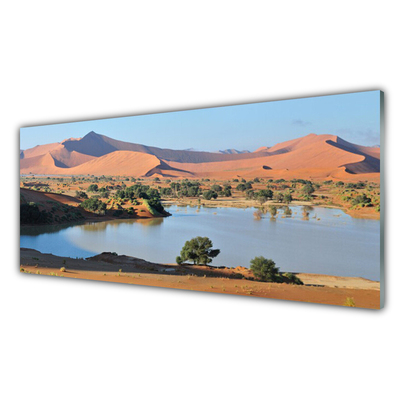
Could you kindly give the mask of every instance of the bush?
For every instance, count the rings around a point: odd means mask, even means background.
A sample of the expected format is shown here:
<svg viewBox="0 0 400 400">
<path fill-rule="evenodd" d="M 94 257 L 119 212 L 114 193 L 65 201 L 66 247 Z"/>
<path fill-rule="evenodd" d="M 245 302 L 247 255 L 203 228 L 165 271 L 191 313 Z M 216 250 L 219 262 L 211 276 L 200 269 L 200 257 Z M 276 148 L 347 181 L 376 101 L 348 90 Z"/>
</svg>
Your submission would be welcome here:
<svg viewBox="0 0 400 400">
<path fill-rule="evenodd" d="M 279 274 L 279 269 L 276 265 L 274 261 L 270 259 L 266 259 L 261 256 L 260 257 L 256 257 L 250 261 L 250 269 L 253 273 L 254 277 L 259 280 L 267 282 L 280 282 L 283 280 Z"/>
<path fill-rule="evenodd" d="M 356 307 L 355 303 L 353 298 L 347 297 L 345 302 L 344 305 L 344 306 L 351 307 Z"/>
<path fill-rule="evenodd" d="M 313 193 L 314 193 L 315 190 L 312 184 L 311 183 L 307 183 L 302 189 L 303 193 L 307 196 L 309 196 Z"/>
<path fill-rule="evenodd" d="M 122 215 L 123 214 L 123 210 L 116 210 L 113 212 L 113 216 L 118 217 Z"/>
<path fill-rule="evenodd" d="M 96 184 L 92 184 L 88 187 L 87 191 L 92 192 L 97 192 L 98 190 L 98 185 Z"/>
<path fill-rule="evenodd" d="M 161 203 L 158 199 L 143 199 L 142 202 L 143 204 L 152 215 L 156 217 L 160 217 L 165 215 L 166 213 Z"/>
<path fill-rule="evenodd" d="M 87 196 L 86 192 L 82 191 L 76 191 L 76 196 L 77 198 L 88 199 L 88 194 Z"/>
<path fill-rule="evenodd" d="M 179 256 L 177 256 L 176 259 L 176 263 L 179 265 L 181 265 L 183 262 L 182 258 Z"/>
<path fill-rule="evenodd" d="M 215 184 L 211 186 L 211 190 L 215 192 L 220 192 L 222 191 L 222 187 L 220 185 L 216 184 Z"/>
<path fill-rule="evenodd" d="M 207 200 L 216 199 L 218 198 L 218 194 L 214 191 L 210 190 L 203 192 L 203 198 Z"/>
<path fill-rule="evenodd" d="M 101 214 L 104 214 L 106 209 L 106 204 L 104 203 L 96 197 L 91 197 L 91 198 L 84 200 L 80 205 L 84 210 L 94 212 Z"/>
<path fill-rule="evenodd" d="M 295 274 L 291 273 L 284 273 L 282 276 L 287 279 L 284 279 L 288 281 L 286 282 L 290 284 L 304 285 L 300 278 L 298 278 Z"/>
<path fill-rule="evenodd" d="M 41 211 L 36 203 L 30 202 L 32 203 L 25 203 L 20 205 L 20 224 L 42 224 L 52 222 L 52 215 L 44 210 Z"/>
<path fill-rule="evenodd" d="M 363 194 L 357 196 L 351 201 L 352 205 L 356 205 L 361 204 L 362 206 L 369 205 L 371 202 L 371 198 L 367 197 L 364 192 Z"/>
</svg>

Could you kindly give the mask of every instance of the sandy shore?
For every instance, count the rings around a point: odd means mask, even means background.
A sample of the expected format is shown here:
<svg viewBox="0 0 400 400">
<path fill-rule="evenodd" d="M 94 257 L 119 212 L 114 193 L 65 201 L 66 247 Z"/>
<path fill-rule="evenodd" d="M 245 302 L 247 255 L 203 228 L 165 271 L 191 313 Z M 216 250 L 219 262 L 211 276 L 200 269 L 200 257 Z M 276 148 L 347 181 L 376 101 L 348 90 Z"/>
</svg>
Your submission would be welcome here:
<svg viewBox="0 0 400 400">
<path fill-rule="evenodd" d="M 272 201 L 268 201 L 262 204 L 255 200 L 249 200 L 242 197 L 231 197 L 229 198 L 220 198 L 213 200 L 207 200 L 201 199 L 200 203 L 198 202 L 198 198 L 167 199 L 162 201 L 165 206 L 172 205 L 183 206 L 190 206 L 194 207 L 199 205 L 212 208 L 212 207 L 237 208 L 247 208 L 251 207 L 268 209 L 268 207 L 273 205 L 278 208 L 287 206 L 291 207 L 300 206 L 306 206 L 320 208 L 328 208 L 341 210 L 347 214 L 354 218 L 371 219 L 380 220 L 380 214 L 375 212 L 373 208 L 366 207 L 366 208 L 354 210 L 340 205 L 334 205 L 322 203 L 315 203 L 308 201 L 294 200 L 288 204 Z"/>
<path fill-rule="evenodd" d="M 126 256 L 117 256 L 110 253 L 103 253 L 85 260 L 54 256 L 50 254 L 43 254 L 35 250 L 22 248 L 20 252 L 20 264 L 22 272 L 32 274 L 84 279 L 169 288 L 241 295 L 324 304 L 344 305 L 348 297 L 352 299 L 356 307 L 380 309 L 380 284 L 363 278 L 342 277 L 314 274 L 296 274 L 304 282 L 304 286 L 253 281 L 251 272 L 247 269 L 242 267 L 232 268 L 220 268 L 216 267 L 150 263 L 144 260 Z"/>
</svg>

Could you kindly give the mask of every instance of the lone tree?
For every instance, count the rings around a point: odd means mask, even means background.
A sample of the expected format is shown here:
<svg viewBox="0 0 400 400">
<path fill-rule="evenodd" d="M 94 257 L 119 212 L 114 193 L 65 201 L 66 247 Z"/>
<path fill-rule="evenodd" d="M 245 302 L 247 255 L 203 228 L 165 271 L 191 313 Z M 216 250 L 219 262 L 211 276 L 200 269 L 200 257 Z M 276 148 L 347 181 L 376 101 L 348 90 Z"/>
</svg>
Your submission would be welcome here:
<svg viewBox="0 0 400 400">
<path fill-rule="evenodd" d="M 274 261 L 270 259 L 266 259 L 261 256 L 256 257 L 250 261 L 250 269 L 253 273 L 255 278 L 263 281 L 270 282 L 276 282 L 282 280 L 279 273 L 279 269 L 276 265 Z"/>
<path fill-rule="evenodd" d="M 199 236 L 186 242 L 181 251 L 180 256 L 176 257 L 176 261 L 179 265 L 188 260 L 192 260 L 195 265 L 206 265 L 211 262 L 213 257 L 214 259 L 220 253 L 220 249 L 212 249 L 213 244 L 211 240 L 207 237 L 201 237 Z"/>
</svg>

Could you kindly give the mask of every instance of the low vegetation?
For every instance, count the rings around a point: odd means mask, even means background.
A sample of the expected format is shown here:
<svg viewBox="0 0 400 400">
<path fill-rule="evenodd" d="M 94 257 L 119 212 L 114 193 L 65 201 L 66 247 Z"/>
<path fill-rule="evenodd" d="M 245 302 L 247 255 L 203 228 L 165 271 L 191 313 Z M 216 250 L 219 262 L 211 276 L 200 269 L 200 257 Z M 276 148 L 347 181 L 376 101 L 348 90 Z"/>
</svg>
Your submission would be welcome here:
<svg viewBox="0 0 400 400">
<path fill-rule="evenodd" d="M 281 274 L 278 268 L 273 260 L 264 258 L 263 256 L 258 256 L 250 261 L 250 269 L 256 279 L 262 281 L 267 282 L 286 283 L 299 285 L 303 285 L 303 283 L 295 274 L 291 273 L 285 273 Z"/>
</svg>

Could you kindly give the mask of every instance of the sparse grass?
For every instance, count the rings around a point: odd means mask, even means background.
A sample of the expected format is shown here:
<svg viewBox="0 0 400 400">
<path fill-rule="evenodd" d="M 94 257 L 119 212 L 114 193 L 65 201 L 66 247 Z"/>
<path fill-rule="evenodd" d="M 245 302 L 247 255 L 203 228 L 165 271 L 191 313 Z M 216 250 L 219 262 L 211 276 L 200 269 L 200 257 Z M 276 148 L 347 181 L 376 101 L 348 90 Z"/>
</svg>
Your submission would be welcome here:
<svg viewBox="0 0 400 400">
<path fill-rule="evenodd" d="M 354 299 L 354 298 L 347 297 L 345 303 L 344 301 L 344 306 L 351 307 L 356 307 L 356 305 Z"/>
</svg>

